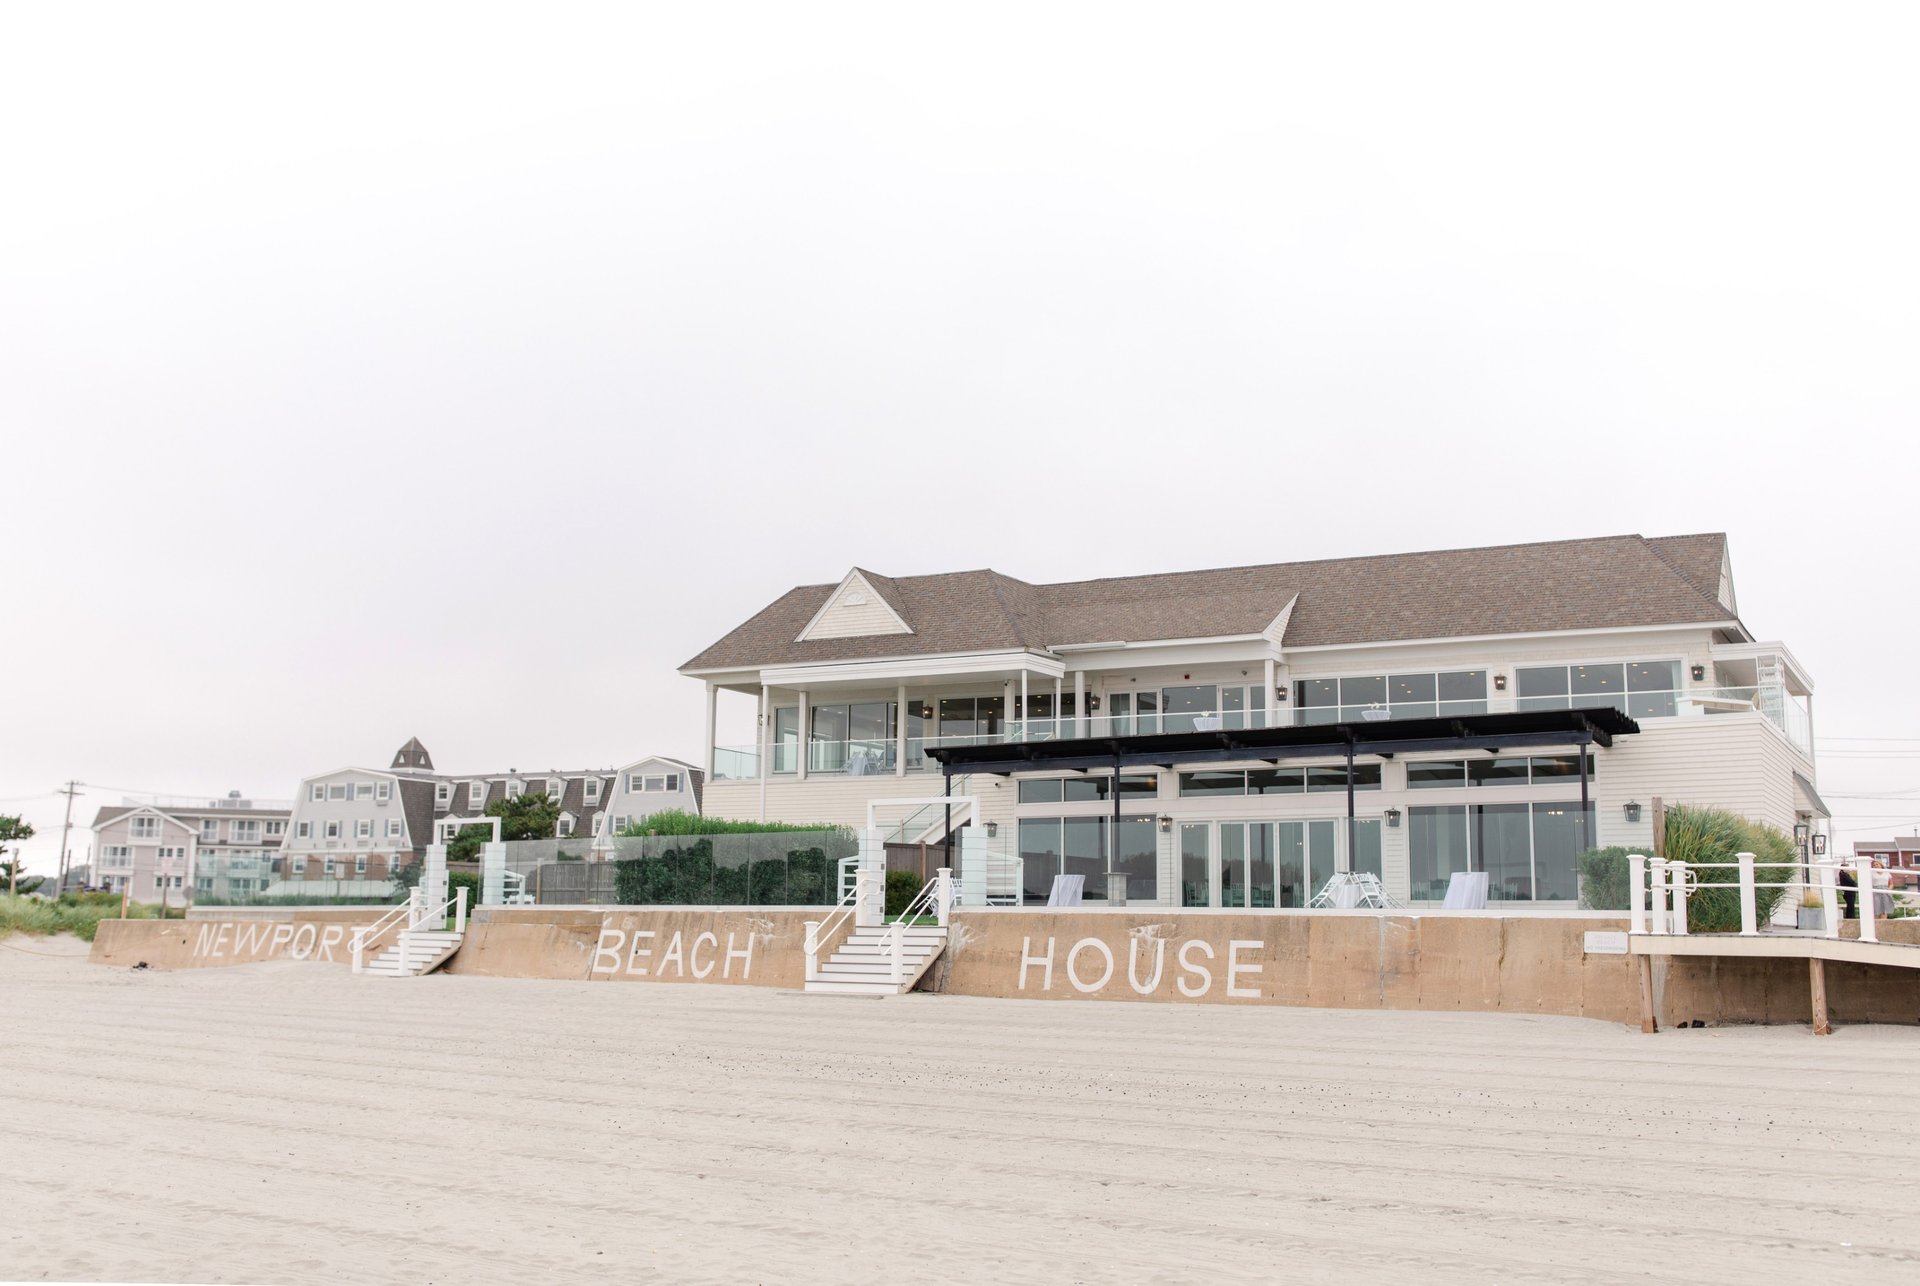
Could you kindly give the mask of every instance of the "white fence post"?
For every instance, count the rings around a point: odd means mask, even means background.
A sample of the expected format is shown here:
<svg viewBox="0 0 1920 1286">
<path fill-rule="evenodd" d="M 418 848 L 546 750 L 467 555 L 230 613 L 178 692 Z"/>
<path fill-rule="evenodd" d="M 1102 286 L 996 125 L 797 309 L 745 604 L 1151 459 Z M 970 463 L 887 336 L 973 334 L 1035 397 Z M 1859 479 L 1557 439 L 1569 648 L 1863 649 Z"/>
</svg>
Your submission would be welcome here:
<svg viewBox="0 0 1920 1286">
<path fill-rule="evenodd" d="M 877 927 L 885 922 L 885 884 L 886 862 L 885 847 L 880 828 L 874 826 L 862 830 L 859 839 L 858 891 L 856 895 L 855 927 Z"/>
<path fill-rule="evenodd" d="M 960 831 L 960 869 L 958 899 L 962 904 L 976 908 L 988 905 L 991 891 L 989 879 L 989 841 L 982 827 L 968 826 Z"/>
<path fill-rule="evenodd" d="M 1748 852 L 1736 853 L 1741 903 L 1741 935 L 1753 936 L 1758 932 L 1755 873 L 1755 854 Z"/>
<path fill-rule="evenodd" d="M 1870 859 L 1858 859 L 1854 865 L 1861 930 L 1859 939 L 1863 942 L 1877 942 L 1877 929 L 1875 921 L 1873 899 L 1875 890 L 1872 864 Z"/>
<path fill-rule="evenodd" d="M 818 980 L 819 976 L 818 959 L 818 935 L 820 928 L 820 921 L 808 921 L 804 923 L 805 933 L 805 981 L 810 982 Z"/>
<path fill-rule="evenodd" d="M 1666 934 L 1670 932 L 1670 921 L 1668 913 L 1668 862 L 1664 857 L 1654 856 L 1649 863 L 1649 882 L 1651 901 L 1651 932 L 1655 934 Z"/>
<path fill-rule="evenodd" d="M 1827 913 L 1821 918 L 1825 921 L 1829 939 L 1840 937 L 1840 888 L 1834 877 L 1834 866 L 1830 861 L 1815 862 L 1813 869 L 1819 873 L 1821 909 Z"/>
<path fill-rule="evenodd" d="M 1630 879 L 1629 918 L 1629 934 L 1644 934 L 1647 930 L 1646 901 L 1647 891 L 1646 887 L 1647 859 L 1643 854 L 1633 853 L 1628 856 Z"/>
<path fill-rule="evenodd" d="M 891 926 L 889 948 L 891 956 L 891 980 L 897 987 L 903 979 L 904 916 Z"/>
<path fill-rule="evenodd" d="M 468 889 L 464 885 L 456 891 L 456 919 L 455 932 L 464 934 L 466 928 Z"/>
<path fill-rule="evenodd" d="M 938 869 L 936 874 L 937 888 L 935 897 L 937 922 L 942 928 L 949 924 L 954 898 L 954 882 L 950 868 L 943 867 Z"/>
<path fill-rule="evenodd" d="M 1672 897 L 1672 933 L 1681 937 L 1689 933 L 1688 914 L 1689 871 L 1686 862 L 1670 861 L 1666 870 Z"/>
</svg>

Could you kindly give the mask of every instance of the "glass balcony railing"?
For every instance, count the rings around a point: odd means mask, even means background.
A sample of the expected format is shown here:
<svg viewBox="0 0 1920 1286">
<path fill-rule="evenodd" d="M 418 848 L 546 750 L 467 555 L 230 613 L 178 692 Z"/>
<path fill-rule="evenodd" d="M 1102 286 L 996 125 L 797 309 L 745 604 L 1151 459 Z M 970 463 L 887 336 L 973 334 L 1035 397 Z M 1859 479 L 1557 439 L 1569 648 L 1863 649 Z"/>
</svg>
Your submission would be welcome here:
<svg viewBox="0 0 1920 1286">
<path fill-rule="evenodd" d="M 1284 706 L 1274 710 L 1221 709 L 1196 711 L 1145 710 L 1011 721 L 985 730 L 906 738 L 906 772 L 937 772 L 940 765 L 925 753 L 932 748 L 1059 740 L 1305 726 L 1475 715 L 1506 709 L 1521 711 L 1612 707 L 1637 720 L 1701 717 L 1739 713 L 1761 713 L 1804 752 L 1811 753 L 1810 719 L 1804 707 L 1780 685 L 1637 692 L 1615 692 L 1471 700 L 1366 705 Z M 898 768 L 900 748 L 895 738 L 811 741 L 806 748 L 808 775 L 828 776 L 893 775 Z M 714 780 L 750 780 L 759 777 L 762 749 L 750 745 L 715 748 Z M 800 747 L 791 741 L 765 748 L 770 775 L 797 775 Z"/>
</svg>

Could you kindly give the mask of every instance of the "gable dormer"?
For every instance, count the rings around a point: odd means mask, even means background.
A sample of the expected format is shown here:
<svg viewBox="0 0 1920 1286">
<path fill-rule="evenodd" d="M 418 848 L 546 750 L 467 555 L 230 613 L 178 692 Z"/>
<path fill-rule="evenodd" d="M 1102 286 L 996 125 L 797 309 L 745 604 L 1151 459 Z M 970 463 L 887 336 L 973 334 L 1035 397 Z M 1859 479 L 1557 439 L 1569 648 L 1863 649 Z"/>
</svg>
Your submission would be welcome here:
<svg viewBox="0 0 1920 1286">
<path fill-rule="evenodd" d="M 887 596 L 875 584 L 884 580 L 855 567 L 833 591 L 798 636 L 800 642 L 832 639 L 914 633 Z"/>
<path fill-rule="evenodd" d="M 412 738 L 398 750 L 390 767 L 394 770 L 414 772 L 432 772 L 431 758 L 423 744 L 417 738 Z"/>
</svg>

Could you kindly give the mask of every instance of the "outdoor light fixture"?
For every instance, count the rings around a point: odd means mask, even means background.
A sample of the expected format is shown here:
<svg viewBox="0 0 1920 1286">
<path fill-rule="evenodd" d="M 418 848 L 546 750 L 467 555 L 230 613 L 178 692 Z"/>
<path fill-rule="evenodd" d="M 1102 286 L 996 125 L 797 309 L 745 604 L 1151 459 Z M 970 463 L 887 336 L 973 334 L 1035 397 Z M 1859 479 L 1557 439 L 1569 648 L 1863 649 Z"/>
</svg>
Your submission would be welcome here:
<svg viewBox="0 0 1920 1286">
<path fill-rule="evenodd" d="M 1819 856 L 1825 855 L 1827 848 L 1827 836 L 1823 834 L 1814 834 L 1812 838 L 1812 851 L 1814 855 Z"/>
<path fill-rule="evenodd" d="M 1172 818 L 1168 815 L 1160 815 L 1158 818 L 1159 831 L 1164 834 L 1170 833 L 1172 824 Z"/>
<path fill-rule="evenodd" d="M 1496 691 L 1505 691 L 1507 687 L 1507 676 L 1504 674 L 1497 674 L 1493 677 L 1494 687 Z"/>
<path fill-rule="evenodd" d="M 1638 802 L 1629 802 L 1623 805 L 1624 820 L 1629 823 L 1636 823 L 1640 820 L 1642 807 Z"/>
<path fill-rule="evenodd" d="M 1795 824 L 1794 835 L 1796 844 L 1803 848 L 1807 846 L 1811 832 L 1809 824 L 1802 822 Z"/>
<path fill-rule="evenodd" d="M 1100 695 L 1096 694 L 1088 694 L 1087 707 L 1089 711 L 1096 711 L 1100 709 L 1101 701 Z"/>
<path fill-rule="evenodd" d="M 1691 666 L 1691 677 L 1695 682 L 1702 681 L 1705 677 L 1705 666 L 1702 664 L 1695 664 Z"/>
<path fill-rule="evenodd" d="M 1390 828 L 1399 828 L 1401 817 L 1401 811 L 1397 808 L 1387 808 L 1385 812 L 1386 825 Z"/>
<path fill-rule="evenodd" d="M 1275 697 L 1277 702 L 1284 703 L 1288 698 L 1287 690 L 1285 686 L 1277 686 L 1275 689 Z"/>
</svg>

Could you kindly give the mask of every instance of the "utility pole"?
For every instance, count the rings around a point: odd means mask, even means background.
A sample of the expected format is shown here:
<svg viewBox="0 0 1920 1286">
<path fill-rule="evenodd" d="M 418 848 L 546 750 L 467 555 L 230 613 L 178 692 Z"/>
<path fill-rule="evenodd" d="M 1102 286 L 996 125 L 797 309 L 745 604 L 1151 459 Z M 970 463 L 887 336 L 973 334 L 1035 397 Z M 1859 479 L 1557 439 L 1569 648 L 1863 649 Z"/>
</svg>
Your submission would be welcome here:
<svg viewBox="0 0 1920 1286">
<path fill-rule="evenodd" d="M 70 829 L 72 804 L 79 783 L 70 779 L 62 791 L 56 792 L 65 794 L 67 798 L 63 822 L 61 846 L 58 868 L 58 877 L 55 893 L 56 898 L 65 892 L 69 865 L 68 834 Z"/>
</svg>

